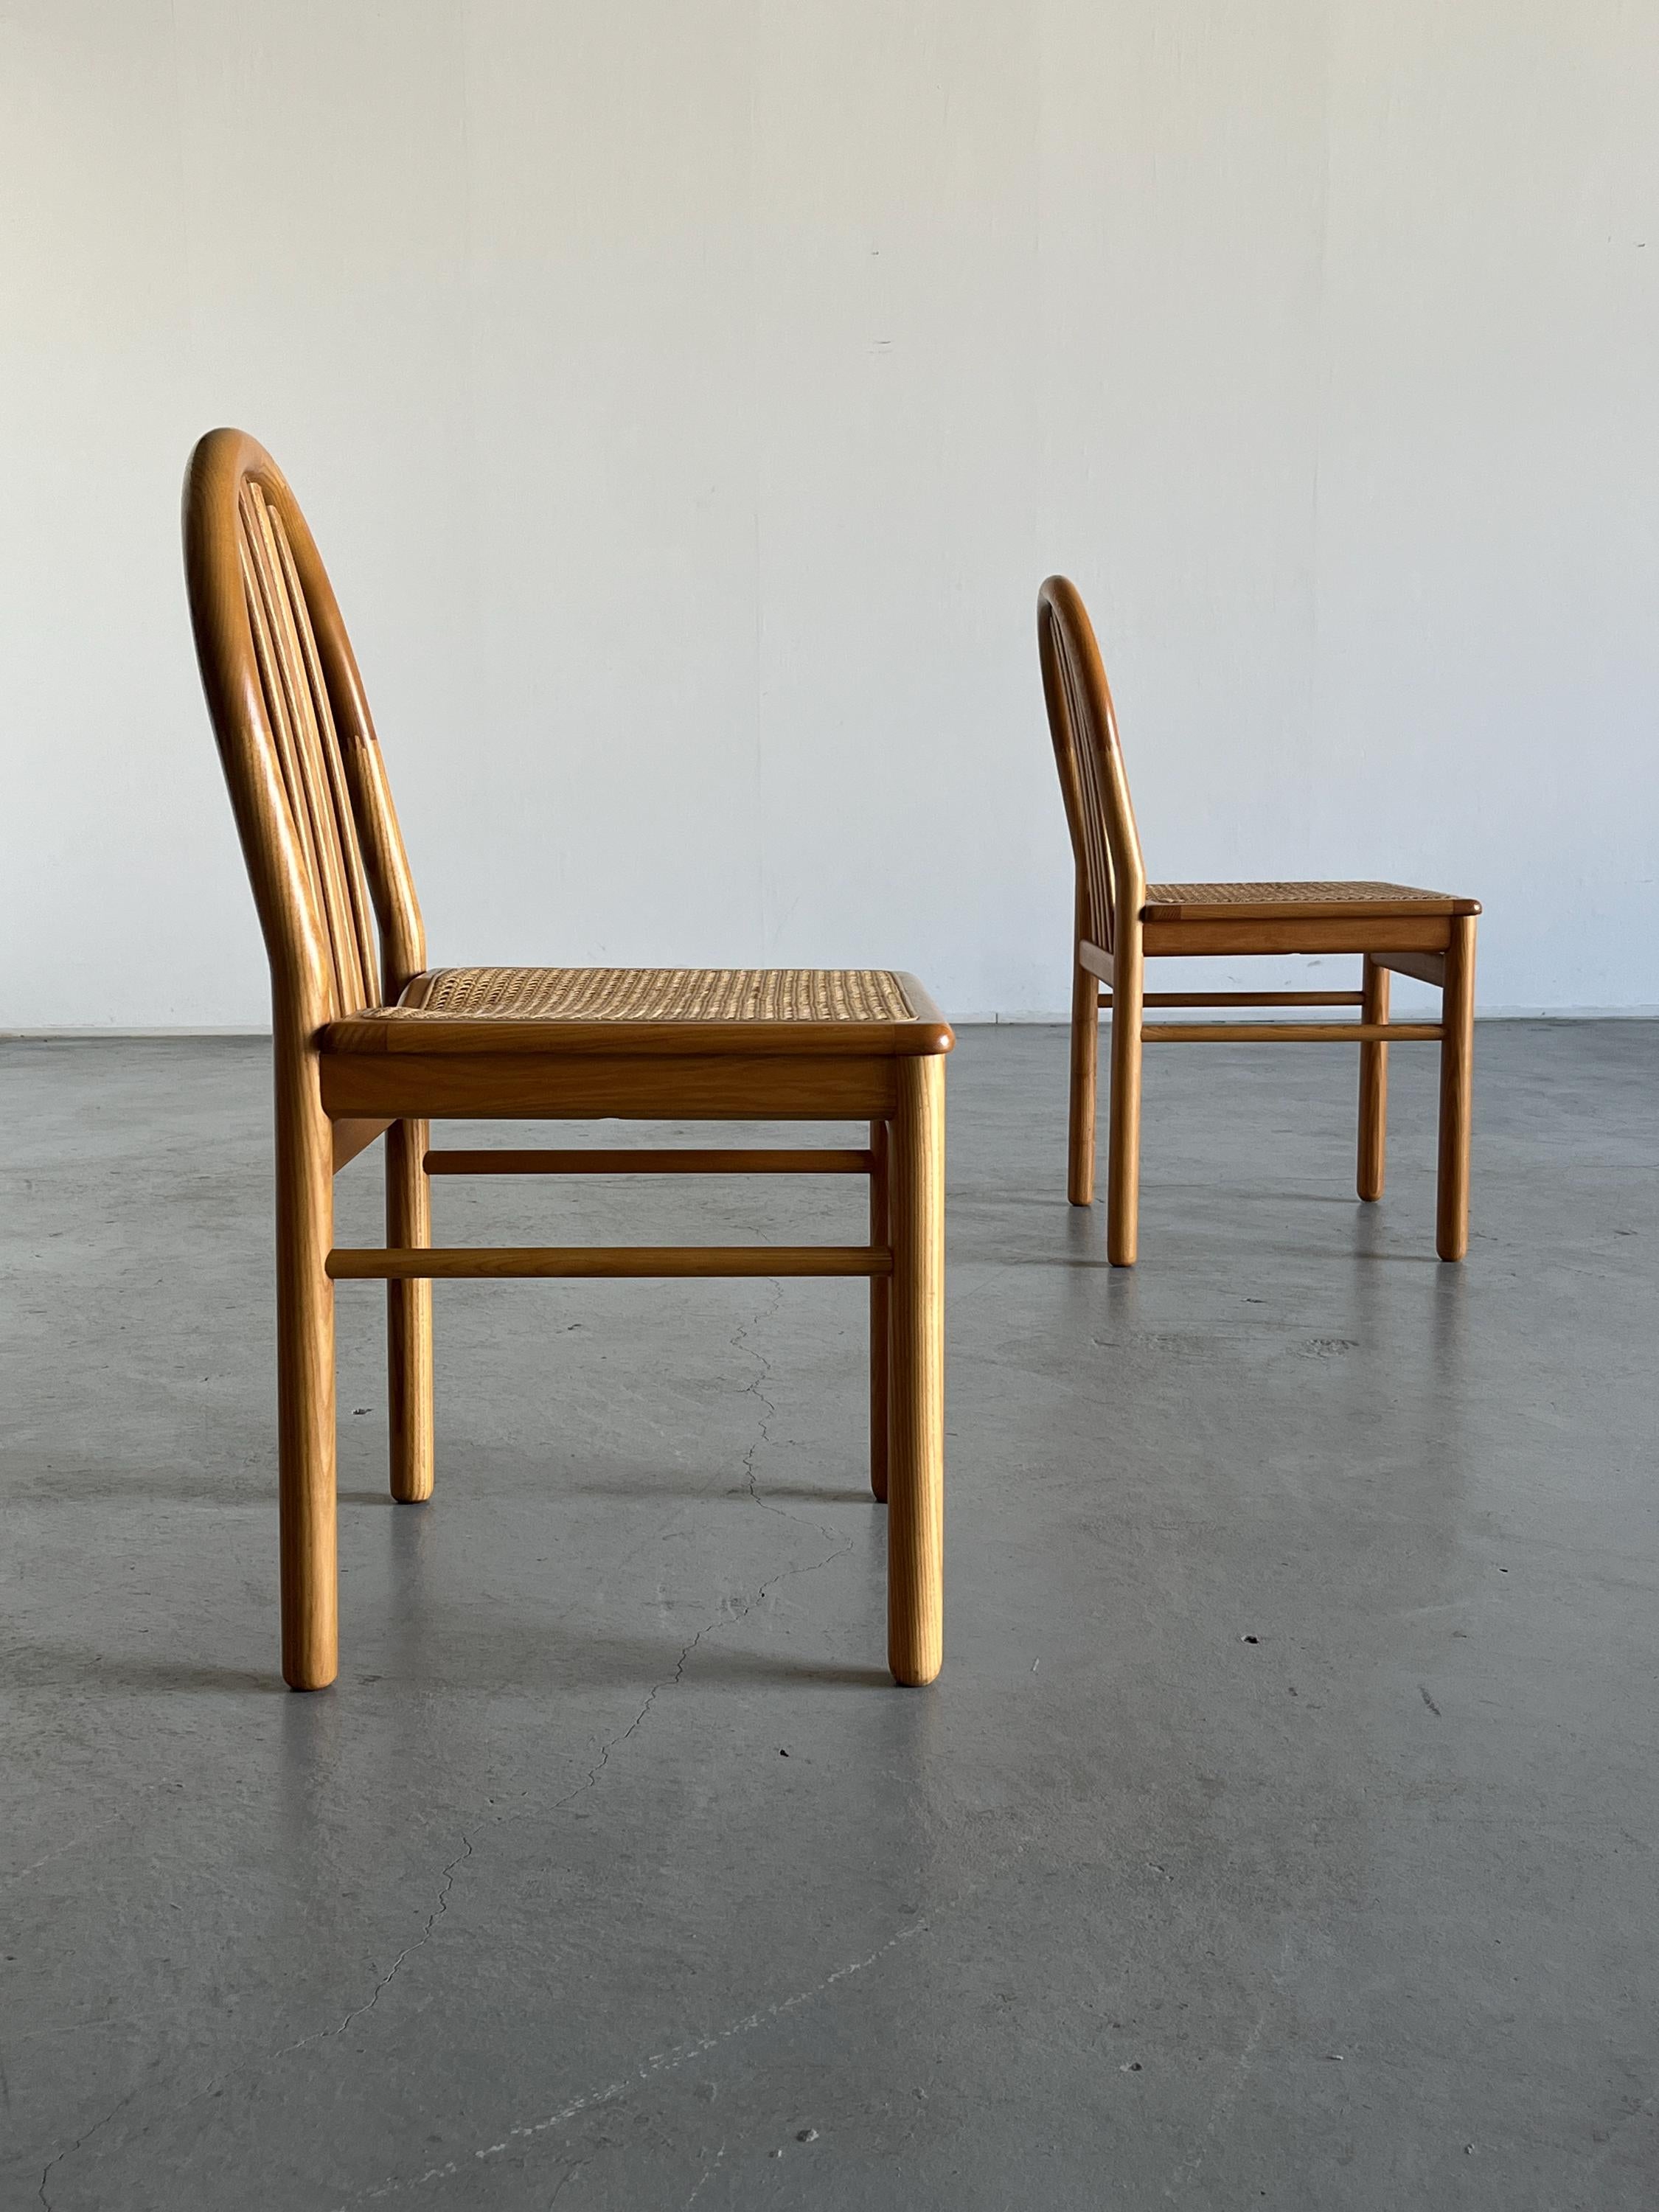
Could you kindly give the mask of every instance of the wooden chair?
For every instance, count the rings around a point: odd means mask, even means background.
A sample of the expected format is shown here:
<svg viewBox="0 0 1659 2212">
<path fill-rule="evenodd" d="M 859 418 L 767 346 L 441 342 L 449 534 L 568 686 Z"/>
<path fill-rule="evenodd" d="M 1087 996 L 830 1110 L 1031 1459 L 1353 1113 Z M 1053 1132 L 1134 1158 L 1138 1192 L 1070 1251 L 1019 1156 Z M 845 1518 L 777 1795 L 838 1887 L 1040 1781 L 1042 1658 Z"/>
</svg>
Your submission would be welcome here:
<svg viewBox="0 0 1659 2212">
<path fill-rule="evenodd" d="M 1073 1205 L 1093 1202 L 1099 1007 L 1112 1011 L 1108 1170 L 1108 1255 L 1113 1265 L 1133 1266 L 1137 1257 L 1142 1047 L 1146 1042 L 1358 1042 L 1360 1053 L 1358 1194 L 1367 1201 L 1381 1198 L 1384 1182 L 1388 1045 L 1392 1042 L 1437 1041 L 1441 1048 L 1437 1246 L 1442 1260 L 1460 1261 L 1467 1250 L 1476 902 L 1383 882 L 1147 884 L 1109 686 L 1088 615 L 1073 584 L 1056 575 L 1042 586 L 1037 610 L 1043 690 L 1076 863 L 1068 1182 Z M 1151 957 L 1338 953 L 1363 956 L 1362 989 L 1350 992 L 1155 993 L 1144 990 L 1145 963 Z M 1145 1007 L 1358 1007 L 1358 1020 L 1143 1024 Z M 1440 1023 L 1389 1023 L 1390 971 L 1431 983 L 1443 991 Z"/>
<path fill-rule="evenodd" d="M 387 1281 L 391 1490 L 398 1501 L 424 1501 L 434 1486 L 430 1281 L 464 1277 L 859 1277 L 869 1279 L 872 1491 L 888 1504 L 889 1660 L 898 1682 L 927 1684 L 942 1661 L 944 1060 L 953 1033 L 912 977 L 885 972 L 427 969 L 422 918 L 358 668 L 315 544 L 283 475 L 255 441 L 221 428 L 196 447 L 184 490 L 185 562 L 197 651 L 270 964 L 275 1056 L 283 1672 L 295 1689 L 326 1686 L 337 1673 L 335 1282 Z M 434 1174 L 860 1174 L 870 1179 L 870 1243 L 851 1247 L 443 1249 L 431 1243 L 428 1178 Z M 430 1151 L 428 1121 L 437 1117 L 865 1121 L 868 1147 L 834 1151 Z M 331 1180 L 340 1166 L 385 1136 L 386 1248 L 334 1248 Z"/>
</svg>

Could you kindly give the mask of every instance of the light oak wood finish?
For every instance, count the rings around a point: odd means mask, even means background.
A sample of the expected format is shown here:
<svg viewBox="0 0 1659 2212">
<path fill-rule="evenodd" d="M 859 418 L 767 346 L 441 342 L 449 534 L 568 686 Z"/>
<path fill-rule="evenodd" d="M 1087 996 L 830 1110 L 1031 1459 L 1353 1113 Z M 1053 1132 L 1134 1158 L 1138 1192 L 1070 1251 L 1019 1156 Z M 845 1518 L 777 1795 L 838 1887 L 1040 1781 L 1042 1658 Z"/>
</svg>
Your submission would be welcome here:
<svg viewBox="0 0 1659 2212">
<path fill-rule="evenodd" d="M 1144 962 L 1136 932 L 1120 926 L 1115 929 L 1112 958 L 1113 1011 L 1110 1032 L 1108 1153 L 1108 1256 L 1112 1265 L 1133 1266 L 1138 1251 L 1142 1064 Z M 1118 880 L 1133 882 L 1125 872 Z"/>
<path fill-rule="evenodd" d="M 891 1275 L 893 1265 L 891 1251 L 866 1246 L 436 1248 L 335 1248 L 328 1256 L 327 1273 L 333 1280 L 386 1280 L 398 1285 L 425 1280 L 477 1279 L 599 1279 L 828 1278 Z"/>
<path fill-rule="evenodd" d="M 1356 1042 L 1364 1045 L 1384 1045 L 1389 1042 L 1439 1042 L 1444 1034 L 1441 1024 L 1376 1024 L 1362 1022 L 1341 1024 L 1281 1023 L 1155 1024 L 1142 1027 L 1142 1042 Z"/>
<path fill-rule="evenodd" d="M 1462 1261 L 1468 1249 L 1471 1142 L 1475 930 L 1474 918 L 1465 915 L 1455 920 L 1446 952 L 1443 1006 L 1446 1032 L 1441 1056 L 1437 1236 L 1438 1255 L 1446 1261 Z"/>
<path fill-rule="evenodd" d="M 333 1680 L 337 1666 L 335 1292 L 327 1267 L 332 1242 L 332 1146 L 330 1126 L 320 1108 L 315 1076 L 305 1044 L 283 1025 L 275 1035 L 276 1109 L 276 1301 L 281 1634 L 283 1674 L 295 1688 L 320 1688 Z"/>
<path fill-rule="evenodd" d="M 1362 954 L 1373 950 L 1379 936 L 1388 938 L 1395 950 L 1431 952 L 1444 946 L 1447 921 L 1440 917 L 1361 918 L 1357 920 L 1287 918 L 1276 922 L 1239 920 L 1219 909 L 1215 921 L 1162 921 L 1140 917 L 1139 933 L 1145 957 L 1176 956 Z"/>
<path fill-rule="evenodd" d="M 332 1155 L 336 1174 L 384 1135 L 392 1125 L 388 1118 L 362 1120 L 336 1120 L 332 1125 Z"/>
<path fill-rule="evenodd" d="M 1445 957 L 1443 953 L 1411 953 L 1393 951 L 1387 954 L 1374 954 L 1366 956 L 1375 967 L 1389 972 L 1401 974 L 1443 989 L 1445 979 Z"/>
<path fill-rule="evenodd" d="M 1358 1114 L 1358 1153 L 1356 1175 L 1357 1194 L 1363 1201 L 1380 1201 L 1385 1186 L 1388 1066 L 1386 1038 L 1376 1036 L 1360 1048 Z M 1370 954 L 1364 957 L 1361 1020 L 1374 1031 L 1387 1026 L 1389 1016 L 1390 971 Z"/>
<path fill-rule="evenodd" d="M 869 1293 L 870 1426 L 870 1475 L 872 1494 L 878 1504 L 888 1500 L 890 1426 L 891 1292 L 889 1274 L 872 1274 Z M 870 1124 L 868 1209 L 870 1246 L 891 1251 L 891 1229 L 889 1126 L 883 1121 Z"/>
<path fill-rule="evenodd" d="M 1097 977 L 1079 963 L 1073 963 L 1070 1050 L 1068 1198 L 1073 1205 L 1087 1206 L 1092 1202 L 1096 1170 L 1099 1043 L 1096 1003 L 1109 1003 L 1109 994 L 1097 993 Z"/>
<path fill-rule="evenodd" d="M 415 1275 L 387 1281 L 388 1395 L 392 1493 L 399 1502 L 422 1503 L 434 1493 L 435 1461 L 431 1279 Z M 386 1228 L 387 1248 L 422 1249 L 431 1244 L 431 1211 L 428 1159 L 430 1128 L 425 1121 L 398 1120 L 389 1126 L 386 1158 Z"/>
<path fill-rule="evenodd" d="M 1050 577 L 1038 593 L 1038 644 L 1044 696 L 1076 868 L 1067 1190 L 1073 1205 L 1093 1202 L 1098 1012 L 1111 1012 L 1107 1246 L 1112 1263 L 1129 1267 L 1137 1260 L 1142 1054 L 1150 1042 L 1342 1042 L 1358 1045 L 1361 1054 L 1358 1188 L 1362 1200 L 1382 1196 L 1386 1138 L 1387 1052 L 1393 1042 L 1438 1042 L 1442 1066 L 1437 1246 L 1442 1259 L 1460 1260 L 1467 1250 L 1475 900 L 1382 881 L 1147 884 L 1112 700 L 1091 625 L 1079 595 L 1066 578 Z M 1152 993 L 1144 988 L 1149 958 L 1335 953 L 1364 957 L 1359 992 Z M 1358 1021 L 1146 1023 L 1146 1007 L 1357 1007 Z M 1396 971 L 1443 988 L 1440 1022 L 1391 1023 L 1389 1013 L 1389 973 Z"/>
<path fill-rule="evenodd" d="M 936 1678 L 942 1662 L 944 1366 L 944 1226 L 945 1091 L 942 1060 L 910 1058 L 899 1063 L 900 1109 L 890 1126 L 890 1200 L 892 1245 L 889 1491 L 889 1664 L 897 1682 L 922 1686 Z"/>
<path fill-rule="evenodd" d="M 942 1612 L 943 1058 L 955 1041 L 938 1007 L 914 977 L 887 970 L 428 969 L 422 915 L 360 673 L 314 540 L 271 457 L 243 433 L 221 429 L 198 444 L 185 483 L 185 567 L 199 665 L 270 965 L 275 1043 L 283 1673 L 296 1689 L 325 1686 L 337 1668 L 334 1282 L 386 1281 L 392 1492 L 406 1503 L 434 1492 L 432 1281 L 456 1278 L 840 1277 L 870 1279 L 872 1488 L 890 1507 L 890 1643 L 896 1679 L 921 1684 L 938 1674 Z M 872 1239 L 860 1247 L 454 1248 L 432 1244 L 430 1180 L 459 1175 L 866 1175 Z M 453 1118 L 857 1121 L 869 1126 L 868 1149 L 434 1151 L 429 1122 Z M 384 1135 L 387 1245 L 368 1250 L 332 1247 L 332 1175 Z"/>
<path fill-rule="evenodd" d="M 678 1060 L 653 1055 L 503 1052 L 380 1054 L 334 1048 L 332 1024 L 323 1032 L 320 1073 L 325 1103 L 331 1115 L 426 1118 L 869 1121 L 890 1116 L 896 1106 L 896 1058 L 830 1058 L 812 1053 L 795 1060 L 779 1052 L 746 1059 L 722 1050 L 690 1052 Z"/>
<path fill-rule="evenodd" d="M 647 1175 L 704 1176 L 805 1173 L 870 1176 L 874 1167 L 873 1152 L 854 1150 L 556 1150 L 428 1151 L 424 1158 L 428 1176 Z"/>
<path fill-rule="evenodd" d="M 1188 1007 L 1288 1006 L 1362 1006 L 1363 992 L 1256 993 L 1241 992 L 1217 993 L 1145 993 L 1141 995 L 1143 1007 Z M 1098 994 L 1098 1006 L 1109 1010 L 1113 1001 L 1108 991 Z"/>
</svg>

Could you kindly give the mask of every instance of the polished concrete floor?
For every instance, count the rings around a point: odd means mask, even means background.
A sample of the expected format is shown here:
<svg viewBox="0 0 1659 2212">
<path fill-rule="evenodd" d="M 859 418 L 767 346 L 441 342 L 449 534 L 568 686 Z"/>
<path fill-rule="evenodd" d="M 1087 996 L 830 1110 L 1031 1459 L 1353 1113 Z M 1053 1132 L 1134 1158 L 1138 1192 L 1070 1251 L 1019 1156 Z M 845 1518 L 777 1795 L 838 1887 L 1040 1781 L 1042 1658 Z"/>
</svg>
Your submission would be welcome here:
<svg viewBox="0 0 1659 2212">
<path fill-rule="evenodd" d="M 1474 1248 L 1462 1269 L 1432 1258 L 1432 1054 L 1398 1049 L 1389 1195 L 1375 1209 L 1352 1202 L 1352 1060 L 1328 1048 L 1183 1048 L 1150 1068 L 1143 1265 L 1107 1269 L 1102 1218 L 1063 1203 L 1064 1036 L 1047 1029 L 968 1031 L 951 1066 L 947 1660 L 935 1690 L 898 1692 L 884 1674 L 882 1516 L 865 1492 L 861 1290 L 853 1284 L 458 1285 L 439 1290 L 440 1495 L 424 1510 L 386 1499 L 379 1292 L 342 1290 L 342 1676 L 330 1693 L 289 1696 L 276 1680 L 267 1053 L 247 1040 L 0 1045 L 5 1304 L 0 1755 L 0 2204 L 66 2212 L 454 2208 L 1242 2208 L 1613 2212 L 1659 2203 L 1659 1493 L 1654 1462 L 1659 1031 L 1649 1024 L 1514 1024 L 1480 1032 Z M 859 1237 L 861 1185 L 445 1186 L 439 1219 L 455 1241 Z M 374 1159 L 341 1178 L 342 1241 L 377 1239 Z"/>
</svg>

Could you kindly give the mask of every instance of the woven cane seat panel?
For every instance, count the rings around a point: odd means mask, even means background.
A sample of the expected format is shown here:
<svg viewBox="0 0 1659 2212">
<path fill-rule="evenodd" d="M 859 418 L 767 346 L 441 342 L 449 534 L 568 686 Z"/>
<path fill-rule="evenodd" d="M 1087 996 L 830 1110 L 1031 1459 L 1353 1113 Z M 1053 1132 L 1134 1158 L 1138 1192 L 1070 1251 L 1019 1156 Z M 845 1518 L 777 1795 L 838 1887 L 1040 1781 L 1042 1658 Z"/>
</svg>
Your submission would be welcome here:
<svg viewBox="0 0 1659 2212">
<path fill-rule="evenodd" d="M 1198 905 L 1220 907 L 1322 904 L 1454 903 L 1444 894 L 1386 882 L 1334 881 L 1330 882 L 1164 883 L 1147 885 L 1146 905 Z"/>
<path fill-rule="evenodd" d="M 465 968 L 439 970 L 415 979 L 394 1014 L 416 1021 L 424 1017 L 550 1022 L 640 1023 L 884 1023 L 912 1021 L 915 1015 L 896 976 L 888 971 L 791 969 L 518 969 Z"/>
</svg>

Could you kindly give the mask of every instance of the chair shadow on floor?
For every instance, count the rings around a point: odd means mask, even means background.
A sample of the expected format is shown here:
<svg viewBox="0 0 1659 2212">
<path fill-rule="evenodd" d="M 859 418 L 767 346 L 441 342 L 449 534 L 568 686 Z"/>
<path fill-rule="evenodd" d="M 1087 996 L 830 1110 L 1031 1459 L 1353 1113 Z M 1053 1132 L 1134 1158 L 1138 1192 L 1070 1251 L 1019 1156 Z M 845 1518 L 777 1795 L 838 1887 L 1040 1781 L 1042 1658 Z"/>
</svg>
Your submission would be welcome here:
<svg viewBox="0 0 1659 2212">
<path fill-rule="evenodd" d="M 274 1660 L 268 1672 L 250 1668 L 222 1666 L 125 1652 L 107 1655 L 84 1646 L 10 1639 L 0 1654 L 0 1669 L 12 1690 L 66 1689 L 100 1691 L 116 1695 L 155 1695 L 208 1692 L 237 1696 L 285 1694 L 285 1686 Z"/>
<path fill-rule="evenodd" d="M 6 1496 L 12 1504 L 94 1505 L 129 1503 L 210 1507 L 242 1512 L 275 1504 L 274 1480 L 238 1468 L 204 1468 L 197 1474 L 174 1465 L 148 1465 L 121 1459 L 80 1458 L 18 1451 L 7 1455 L 3 1462 Z"/>
<path fill-rule="evenodd" d="M 386 1665 L 384 1653 L 368 1645 L 367 1680 L 426 1694 L 446 1689 L 495 1695 L 629 1686 L 643 1693 L 676 1680 L 684 1647 L 663 1641 L 556 1637 L 521 1625 L 480 1650 L 467 1639 L 448 1638 L 433 1624 L 413 1667 Z M 12 1640 L 0 1655 L 0 1668 L 12 1690 L 88 1691 L 120 1697 L 206 1694 L 284 1697 L 288 1694 L 275 1656 L 268 1671 L 123 1653 L 106 1655 L 88 1647 Z M 739 1650 L 706 1641 L 697 1644 L 679 1679 L 685 1684 L 728 1687 L 798 1686 L 890 1691 L 892 1679 L 886 1667 Z M 541 1663 L 524 1668 L 526 1654 Z"/>
<path fill-rule="evenodd" d="M 754 1607 L 752 1590 L 748 1612 L 725 1610 L 717 1595 L 681 1607 L 684 1625 L 665 1634 L 612 1632 L 571 1622 L 568 1598 L 550 1589 L 544 1607 L 523 1599 L 492 1614 L 466 1599 L 410 1591 L 407 1605 L 363 1636 L 363 1667 L 345 1671 L 347 1681 L 361 1671 L 387 1685 L 428 1695 L 435 1692 L 557 1698 L 576 1694 L 625 1690 L 643 1698 L 665 1686 L 734 1689 L 800 1686 L 891 1691 L 889 1669 L 856 1657 L 860 1632 L 855 1621 L 835 1639 L 849 1656 L 841 1656 L 815 1625 L 808 1638 L 817 1656 L 787 1647 L 775 1622 L 761 1647 L 756 1628 L 767 1619 Z M 749 1620 L 750 1643 L 734 1639 Z"/>
<path fill-rule="evenodd" d="M 891 1692 L 892 1678 L 885 1667 L 829 1658 L 811 1660 L 775 1652 L 746 1650 L 706 1641 L 699 1643 L 679 1673 L 684 1646 L 599 1638 L 552 1646 L 530 1632 L 514 1637 L 511 1650 L 498 1648 L 488 1657 L 459 1649 L 430 1631 L 427 1648 L 403 1665 L 368 1669 L 377 1685 L 430 1696 L 445 1692 L 494 1698 L 567 1696 L 586 1692 L 625 1689 L 644 1698 L 671 1685 L 678 1690 L 823 1689 Z"/>
<path fill-rule="evenodd" d="M 752 1496 L 746 1483 L 734 1483 L 722 1477 L 712 1478 L 707 1485 L 678 1479 L 669 1473 L 659 1480 L 631 1479 L 612 1482 L 593 1481 L 574 1483 L 562 1487 L 558 1494 L 565 1497 L 623 1498 L 668 1500 L 684 1496 L 714 1502 Z M 875 1507 L 875 1501 L 867 1485 L 859 1487 L 827 1487 L 772 1483 L 763 1480 L 757 1483 L 758 1500 L 763 1503 L 799 1503 L 820 1506 L 855 1504 Z"/>
<path fill-rule="evenodd" d="M 741 1687 L 812 1686 L 826 1688 L 892 1691 L 892 1679 L 886 1667 L 826 1659 L 814 1661 L 773 1652 L 752 1651 L 706 1642 L 699 1644 L 687 1663 L 681 1685 Z M 646 1668 L 658 1667 L 657 1681 L 673 1679 L 680 1652 L 641 1639 L 635 1643 L 606 1640 L 599 1646 L 616 1659 L 629 1658 Z"/>
<path fill-rule="evenodd" d="M 1301 1261 L 1404 1263 L 1432 1268 L 1442 1264 L 1434 1251 L 1404 1248 L 1392 1241 L 1412 1234 L 1413 1218 L 1402 1208 L 1393 1219 L 1340 1194 L 1281 1193 L 1258 1187 L 1238 1194 L 1237 1210 L 1223 1214 L 1212 1204 L 1207 1214 L 1185 1213 L 1159 1231 L 1171 1254 L 1165 1274 L 1223 1259 L 1244 1262 L 1266 1258 Z M 1042 1268 L 1116 1273 L 1106 1253 L 1103 1233 L 1093 1215 L 1074 1211 L 1064 1250 L 1038 1243 L 1027 1249 L 976 1254 L 956 1239 L 951 1254 L 957 1264 L 994 1259 L 998 1266 L 1023 1269 Z M 1345 1209 L 1351 1216 L 1352 1237 L 1343 1237 L 1327 1210 L 1320 1218 L 1340 1232 L 1335 1238 L 1310 1244 L 1264 1240 L 1255 1230 L 1255 1209 L 1263 1206 Z M 1160 1197 L 1179 1196 L 1179 1187 L 1158 1193 Z"/>
</svg>

